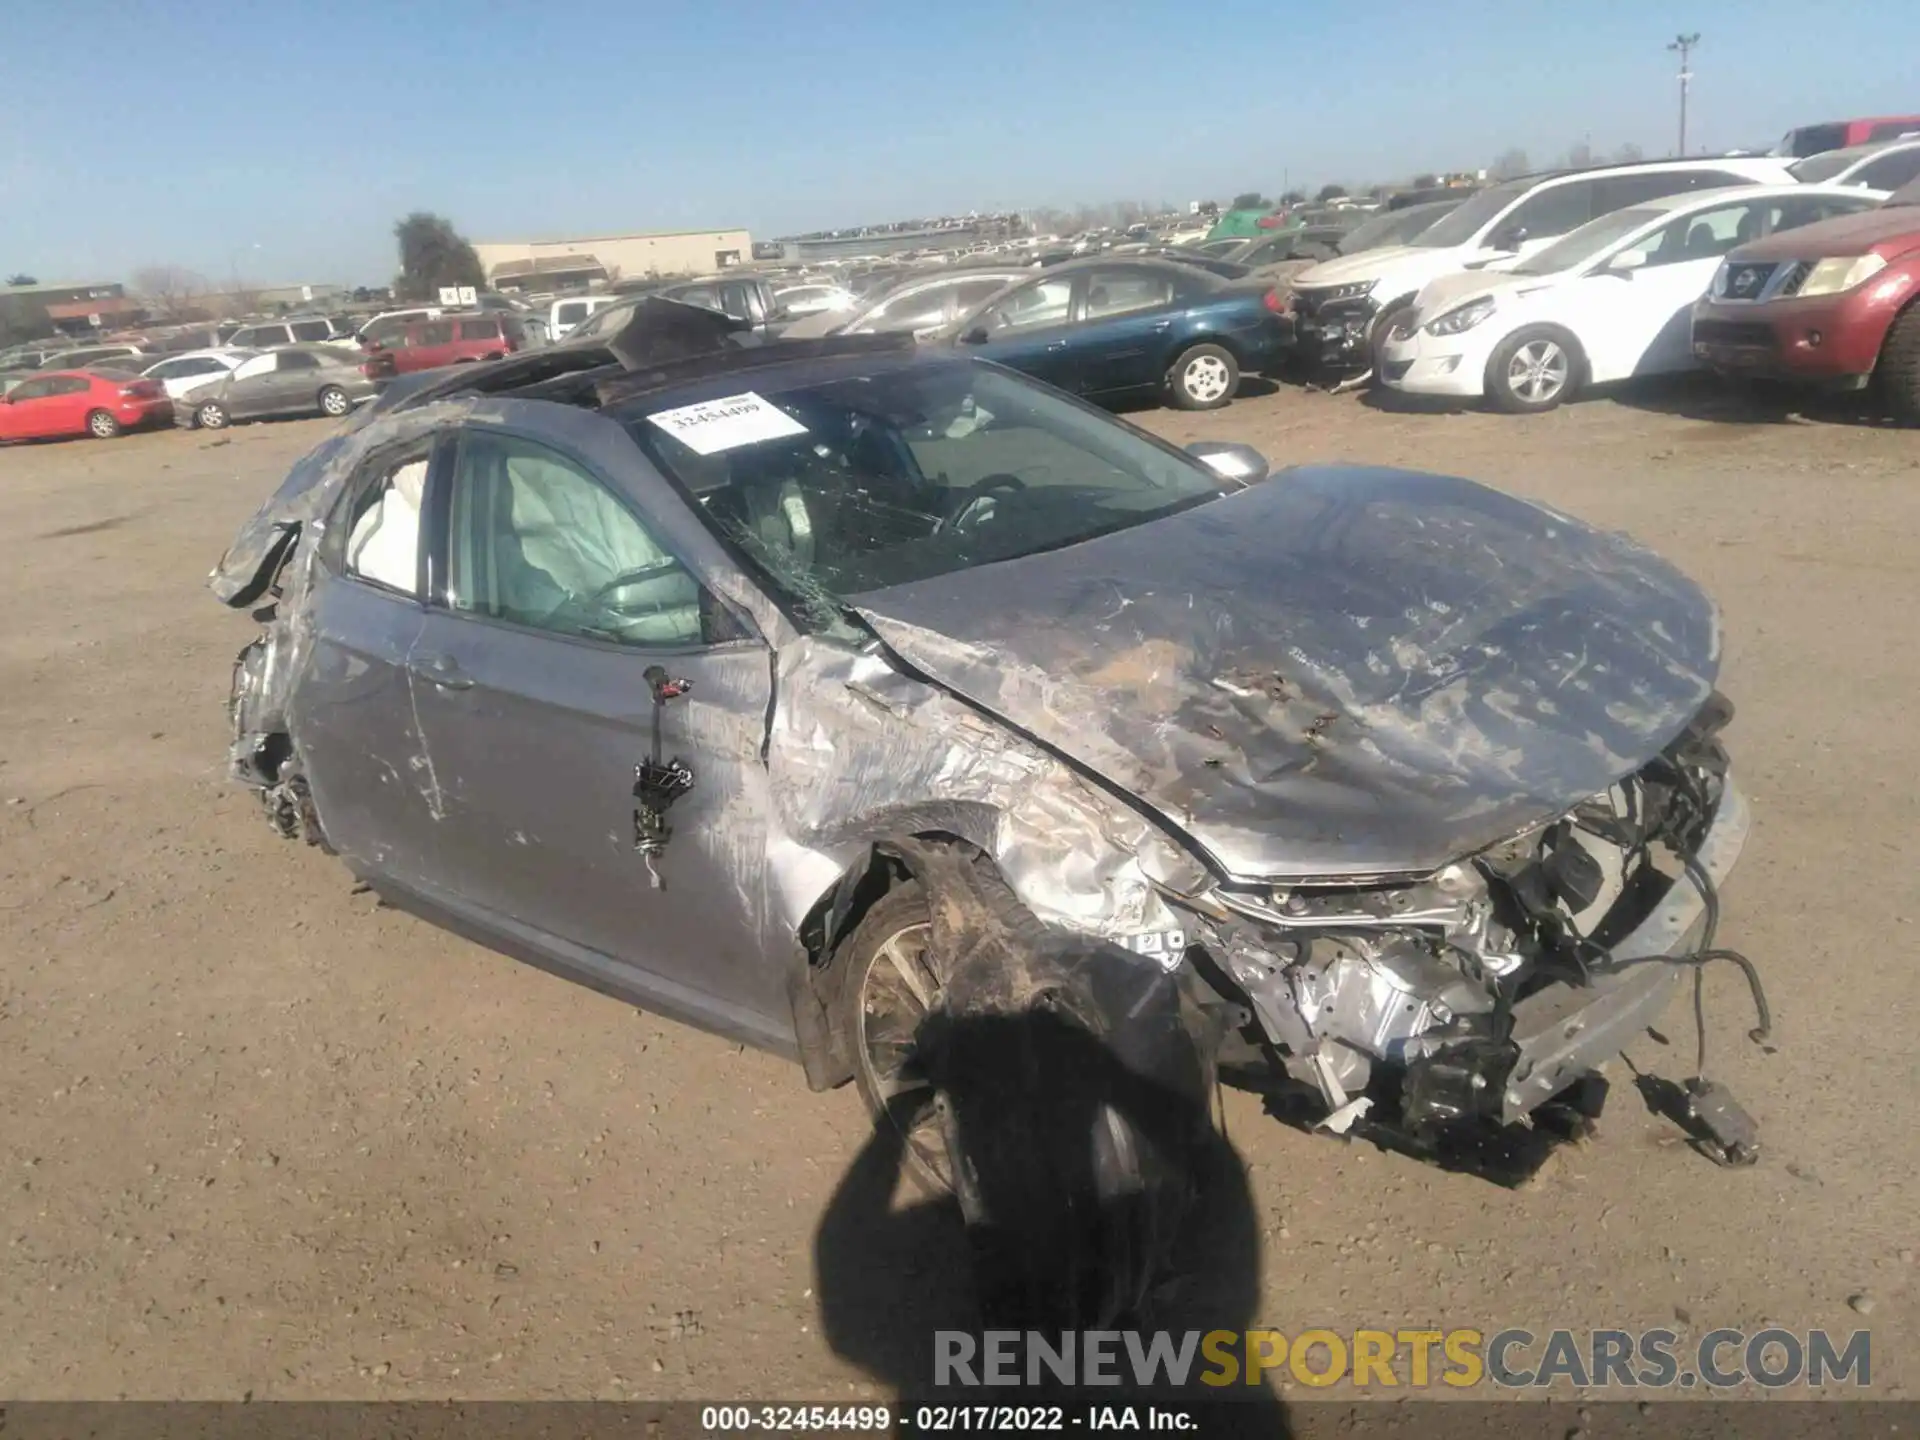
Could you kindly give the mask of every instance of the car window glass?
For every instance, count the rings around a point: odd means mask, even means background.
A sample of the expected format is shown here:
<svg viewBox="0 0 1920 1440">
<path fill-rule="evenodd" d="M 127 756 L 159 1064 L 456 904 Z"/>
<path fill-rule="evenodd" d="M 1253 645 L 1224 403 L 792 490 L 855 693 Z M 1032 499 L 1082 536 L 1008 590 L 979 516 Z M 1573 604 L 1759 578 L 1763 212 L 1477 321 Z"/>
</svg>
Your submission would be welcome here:
<svg viewBox="0 0 1920 1440">
<path fill-rule="evenodd" d="M 271 373 L 275 368 L 277 356 L 272 354 L 254 357 L 244 362 L 234 373 L 235 382 L 251 380 Z"/>
<path fill-rule="evenodd" d="M 588 315 L 588 306 L 584 301 L 562 302 L 555 310 L 555 318 L 559 325 L 575 325 Z"/>
<path fill-rule="evenodd" d="M 405 457 L 380 463 L 369 483 L 358 490 L 348 522 L 344 558 L 346 573 L 406 595 L 418 596 L 421 514 L 429 457 L 414 451 Z"/>
<path fill-rule="evenodd" d="M 324 320 L 293 323 L 290 327 L 291 333 L 296 340 L 304 342 L 321 342 L 330 338 L 332 331 L 330 324 Z"/>
<path fill-rule="evenodd" d="M 1495 246 L 1556 238 L 1582 225 L 1592 218 L 1595 210 L 1595 182 L 1578 180 L 1542 189 L 1522 202 L 1498 227 L 1492 238 Z"/>
<path fill-rule="evenodd" d="M 940 325 L 946 317 L 948 300 L 955 288 L 949 285 L 936 285 L 889 297 L 848 327 L 849 333 L 866 333 L 878 329 L 916 329 Z"/>
<path fill-rule="evenodd" d="M 703 607 L 699 583 L 620 500 L 575 463 L 544 447 L 514 437 L 470 432 L 463 437 L 454 482 L 450 521 L 448 604 L 455 610 L 529 626 L 556 634 L 643 646 L 678 646 L 701 642 Z"/>
<path fill-rule="evenodd" d="M 1920 175 L 1920 145 L 1910 149 L 1883 156 L 1869 163 L 1854 178 L 1853 182 L 1871 189 L 1893 191 Z"/>
<path fill-rule="evenodd" d="M 1011 283 L 1004 277 L 970 280 L 961 283 L 956 287 L 955 310 L 962 314 L 983 303 Z"/>
<path fill-rule="evenodd" d="M 9 398 L 16 403 L 44 398 L 52 393 L 53 379 L 49 377 L 24 381 L 8 392 Z"/>
<path fill-rule="evenodd" d="M 1027 285 L 1009 295 L 985 312 L 981 321 L 989 331 L 1014 330 L 1064 323 L 1068 318 L 1072 284 L 1071 279 L 1055 277 Z"/>
<path fill-rule="evenodd" d="M 1920 133 L 1920 119 L 1901 120 L 1882 122 L 1871 127 L 1865 139 L 1869 142 L 1894 139 L 1914 134 Z"/>
<path fill-rule="evenodd" d="M 77 375 L 61 376 L 55 383 L 55 394 L 76 394 L 86 392 L 92 388 L 93 381 L 89 377 Z"/>
<path fill-rule="evenodd" d="M 753 318 L 749 303 L 748 287 L 741 285 L 726 285 L 721 288 L 720 297 L 722 310 L 730 316 L 739 319 Z"/>
<path fill-rule="evenodd" d="M 1173 286 L 1169 277 L 1151 271 L 1137 270 L 1095 270 L 1088 278 L 1083 316 L 1091 320 L 1154 308 L 1170 303 L 1173 296 Z"/>
<path fill-rule="evenodd" d="M 459 322 L 457 328 L 458 338 L 463 341 L 481 341 L 499 339 L 498 322 L 490 320 L 467 320 Z"/>
<path fill-rule="evenodd" d="M 721 309 L 716 293 L 712 287 L 697 286 L 687 288 L 673 293 L 670 298 L 686 304 L 712 309 Z"/>
<path fill-rule="evenodd" d="M 422 346 L 432 346 L 443 345 L 453 342 L 454 322 L 440 321 L 421 325 L 416 333 L 413 343 Z"/>
<path fill-rule="evenodd" d="M 294 371 L 315 370 L 321 367 L 320 357 L 308 352 L 288 350 L 280 352 L 277 357 L 279 363 L 277 368 L 282 371 Z"/>
<path fill-rule="evenodd" d="M 1723 256 L 1744 240 L 1757 237 L 1760 225 L 1766 220 L 1766 207 L 1750 202 L 1727 205 L 1679 217 L 1656 233 L 1642 248 L 1646 252 L 1645 268 L 1712 259 Z"/>
</svg>

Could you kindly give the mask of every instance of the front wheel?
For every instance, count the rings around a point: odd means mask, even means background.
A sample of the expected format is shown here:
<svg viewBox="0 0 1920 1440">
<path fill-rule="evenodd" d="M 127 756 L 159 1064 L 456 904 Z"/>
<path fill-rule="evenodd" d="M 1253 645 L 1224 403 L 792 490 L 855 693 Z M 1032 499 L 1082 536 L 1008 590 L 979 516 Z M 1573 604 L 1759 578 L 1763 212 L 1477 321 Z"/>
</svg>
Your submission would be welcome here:
<svg viewBox="0 0 1920 1440">
<path fill-rule="evenodd" d="M 1895 321 L 1884 344 L 1880 365 L 1880 377 L 1887 405 L 1896 418 L 1910 425 L 1920 425 L 1920 305 L 1911 305 Z"/>
<path fill-rule="evenodd" d="M 845 943 L 840 1023 L 854 1053 L 856 1082 L 879 1127 L 888 1127 L 901 1148 L 904 1168 L 926 1193 L 954 1197 L 973 1237 L 982 1308 L 1000 1318 L 1086 1329 L 1132 1314 L 1142 1305 L 1198 1187 L 1199 1137 L 1207 1123 L 1203 1105 L 1162 1107 L 1162 1091 L 1142 1099 L 1142 1083 L 1120 1064 L 1093 997 L 1071 982 L 1008 983 L 1007 1002 L 984 1013 L 954 1013 L 932 944 L 932 916 L 925 890 L 909 882 L 878 902 Z M 1193 1044 L 1194 1072 L 1206 1070 Z"/>
<path fill-rule="evenodd" d="M 118 436 L 122 428 L 116 417 L 104 410 L 94 410 L 87 417 L 86 424 L 88 432 L 95 438 L 110 439 Z"/>
<path fill-rule="evenodd" d="M 346 415 L 351 408 L 351 402 L 345 391 L 336 386 L 328 386 L 321 391 L 318 400 L 321 411 L 329 417 L 337 418 Z"/>
<path fill-rule="evenodd" d="M 229 413 L 220 401 L 202 401 L 195 409 L 194 418 L 198 427 L 209 430 L 220 430 L 226 428 L 230 422 Z"/>
<path fill-rule="evenodd" d="M 1173 404 L 1181 409 L 1200 410 L 1219 408 L 1229 403 L 1238 387 L 1240 375 L 1238 364 L 1231 352 L 1216 344 L 1201 344 L 1189 348 L 1176 359 L 1168 375 L 1168 387 Z"/>
<path fill-rule="evenodd" d="M 1578 346 L 1566 332 L 1545 325 L 1520 328 L 1497 346 L 1488 361 L 1484 379 L 1486 397 L 1495 408 L 1510 413 L 1542 413 L 1570 400 L 1578 390 L 1582 361 Z"/>
</svg>

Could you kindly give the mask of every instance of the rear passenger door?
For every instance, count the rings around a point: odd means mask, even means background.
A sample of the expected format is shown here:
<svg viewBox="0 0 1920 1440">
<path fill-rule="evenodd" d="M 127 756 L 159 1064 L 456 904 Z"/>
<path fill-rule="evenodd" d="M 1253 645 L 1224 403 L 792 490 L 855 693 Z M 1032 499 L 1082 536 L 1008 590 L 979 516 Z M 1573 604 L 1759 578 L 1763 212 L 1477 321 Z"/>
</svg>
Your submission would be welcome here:
<svg viewBox="0 0 1920 1440">
<path fill-rule="evenodd" d="M 1081 356 L 1077 389 L 1091 396 L 1114 394 L 1151 387 L 1159 382 L 1161 364 L 1173 333 L 1176 295 L 1174 278 L 1162 270 L 1141 266 L 1118 266 L 1088 271 L 1081 306 L 1081 332 L 1074 343 Z"/>
<path fill-rule="evenodd" d="M 1606 313 L 1590 329 L 1595 338 L 1589 356 L 1594 380 L 1600 381 L 1689 369 L 1694 364 L 1690 340 L 1692 305 L 1707 288 L 1722 257 L 1750 235 L 1759 233 L 1775 202 L 1744 201 L 1683 213 L 1635 246 L 1639 264 L 1578 282 L 1581 287 L 1607 286 Z"/>
<path fill-rule="evenodd" d="M 421 514 L 434 443 L 431 436 L 392 444 L 368 456 L 347 486 L 329 525 L 305 612 L 312 624 L 311 661 L 302 667 L 290 704 L 300 761 L 328 838 L 357 872 L 370 878 L 411 876 L 434 851 L 445 808 L 414 723 L 407 663 L 425 619 Z"/>
</svg>

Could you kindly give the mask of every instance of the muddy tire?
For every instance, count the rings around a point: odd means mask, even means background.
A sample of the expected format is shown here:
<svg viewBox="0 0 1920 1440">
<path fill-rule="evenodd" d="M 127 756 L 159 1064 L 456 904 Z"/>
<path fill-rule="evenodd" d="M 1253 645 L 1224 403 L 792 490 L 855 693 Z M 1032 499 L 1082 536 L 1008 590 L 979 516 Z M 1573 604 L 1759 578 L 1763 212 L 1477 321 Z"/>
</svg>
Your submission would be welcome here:
<svg viewBox="0 0 1920 1440">
<path fill-rule="evenodd" d="M 1190 347 L 1178 356 L 1169 370 L 1166 383 L 1170 401 L 1178 408 L 1189 410 L 1217 409 L 1226 405 L 1234 398 L 1241 377 L 1238 362 L 1229 350 L 1214 344 L 1201 344 Z"/>
<path fill-rule="evenodd" d="M 1908 425 L 1920 425 L 1920 303 L 1908 307 L 1895 321 L 1883 346 L 1879 369 L 1887 406 L 1896 419 Z"/>
<path fill-rule="evenodd" d="M 1139 1313 L 1197 1191 L 1204 1109 L 1172 1121 L 1129 1108 L 1133 1099 L 1106 1087 L 1105 1075 L 1118 1072 L 1092 998 L 1061 985 L 1022 992 L 1018 1004 L 989 1014 L 952 1015 L 930 946 L 933 924 L 926 894 L 917 883 L 885 895 L 846 942 L 842 1022 L 854 1056 L 856 1082 L 879 1126 L 891 1126 L 904 1144 L 903 1166 L 923 1190 L 955 1197 L 973 1240 L 982 1311 L 1007 1323 L 1087 1328 Z M 1036 921 L 1002 885 L 1008 913 L 994 921 L 1012 930 Z"/>
</svg>

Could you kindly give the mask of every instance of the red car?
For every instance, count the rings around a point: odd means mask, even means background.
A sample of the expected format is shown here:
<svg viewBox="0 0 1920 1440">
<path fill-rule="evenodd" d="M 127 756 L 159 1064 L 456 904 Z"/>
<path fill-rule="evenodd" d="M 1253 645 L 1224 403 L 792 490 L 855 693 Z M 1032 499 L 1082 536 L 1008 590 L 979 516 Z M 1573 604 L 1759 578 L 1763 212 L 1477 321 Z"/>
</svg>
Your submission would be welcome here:
<svg viewBox="0 0 1920 1440">
<path fill-rule="evenodd" d="M 394 376 L 454 364 L 496 359 L 525 347 L 527 340 L 525 327 L 516 315 L 492 313 L 422 319 L 409 324 L 402 333 L 372 346 L 362 370 L 371 380 L 387 380 Z"/>
<path fill-rule="evenodd" d="M 143 425 L 174 425 L 173 404 L 161 383 L 111 369 L 62 371 L 35 375 L 17 384 L 0 399 L 0 441 L 6 441 L 88 435 L 104 439 Z"/>
<path fill-rule="evenodd" d="M 1841 389 L 1863 389 L 1878 376 L 1889 406 L 1903 418 L 1920 424 L 1920 180 L 1895 191 L 1880 207 L 1784 231 L 1734 249 L 1721 264 L 1706 294 L 1693 305 L 1692 340 L 1695 357 L 1708 367 L 1729 375 L 1791 380 Z"/>
<path fill-rule="evenodd" d="M 1803 126 L 1788 132 L 1773 153 L 1777 155 L 1801 158 L 1831 150 L 1851 147 L 1920 133 L 1920 114 L 1907 116 L 1871 117 Z"/>
</svg>

